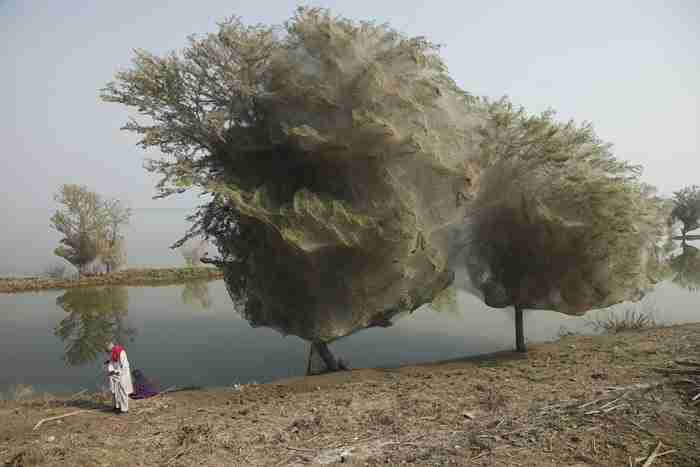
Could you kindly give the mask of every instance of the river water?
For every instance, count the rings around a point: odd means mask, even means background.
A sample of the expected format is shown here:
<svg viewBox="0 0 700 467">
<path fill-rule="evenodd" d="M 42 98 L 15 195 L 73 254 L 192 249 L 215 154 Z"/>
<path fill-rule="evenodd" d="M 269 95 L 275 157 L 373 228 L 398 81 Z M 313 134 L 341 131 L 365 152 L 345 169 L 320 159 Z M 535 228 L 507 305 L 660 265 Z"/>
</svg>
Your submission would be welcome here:
<svg viewBox="0 0 700 467">
<path fill-rule="evenodd" d="M 253 327 L 235 311 L 222 280 L 161 287 L 115 287 L 0 295 L 0 393 L 10 393 L 16 385 L 29 385 L 40 391 L 59 393 L 98 388 L 102 384 L 101 363 L 107 356 L 100 351 L 105 341 L 115 336 L 126 345 L 133 368 L 140 369 L 164 386 L 228 386 L 238 383 L 264 382 L 287 376 L 304 375 L 310 345 L 295 336 L 283 336 L 272 328 Z M 453 306 L 441 311 L 428 307 L 396 317 L 390 327 L 372 327 L 330 344 L 333 352 L 354 367 L 383 367 L 453 358 L 512 349 L 514 336 L 513 311 L 490 309 L 471 296 L 458 292 Z M 700 292 L 692 289 L 699 271 L 691 272 L 682 279 L 662 283 L 639 304 L 624 304 L 580 317 L 570 317 L 549 311 L 528 311 L 525 318 L 526 337 L 531 343 L 555 340 L 563 332 L 594 333 L 591 320 L 611 313 L 619 315 L 632 308 L 652 313 L 657 323 L 666 324 L 700 321 Z M 142 210 L 136 214 L 127 239 L 131 266 L 174 266 L 182 264 L 182 257 L 166 248 L 186 228 L 183 211 Z M 36 242 L 50 254 L 11 258 L 16 262 L 5 263 L 3 274 L 36 274 L 50 260 L 51 243 Z M 155 231 L 145 226 L 160 225 Z M 11 264 L 22 264 L 23 268 L 13 268 Z"/>
</svg>

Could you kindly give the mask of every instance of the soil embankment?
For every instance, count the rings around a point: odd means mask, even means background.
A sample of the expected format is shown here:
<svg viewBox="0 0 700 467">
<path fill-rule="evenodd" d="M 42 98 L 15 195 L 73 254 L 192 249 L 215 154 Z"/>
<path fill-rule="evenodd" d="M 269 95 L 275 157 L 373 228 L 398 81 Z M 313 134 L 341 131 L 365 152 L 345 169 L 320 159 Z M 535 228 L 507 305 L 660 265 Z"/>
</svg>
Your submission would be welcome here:
<svg viewBox="0 0 700 467">
<path fill-rule="evenodd" d="M 317 465 L 341 462 L 352 465 L 404 464 L 425 465 L 614 466 L 700 466 L 700 404 L 691 400 L 700 390 L 700 357 L 700 323 L 594 337 L 570 336 L 558 342 L 532 346 L 528 355 L 506 354 L 388 370 L 368 369 L 233 388 L 175 391 L 149 400 L 133 402 L 129 415 L 115 416 L 108 412 L 107 399 L 99 395 L 83 395 L 70 399 L 29 400 L 0 403 L 0 461 L 12 465 L 93 465 L 116 466 L 155 465 L 183 466 L 198 465 Z M 87 412 L 45 423 L 33 431 L 39 420 L 82 409 Z"/>
<path fill-rule="evenodd" d="M 106 274 L 83 277 L 73 280 L 42 278 L 35 277 L 15 279 L 11 278 L 0 278 L 0 293 L 12 293 L 81 287 L 102 286 L 147 286 L 177 284 L 193 280 L 213 280 L 222 278 L 223 274 L 220 270 L 210 267 L 194 267 L 190 268 L 159 268 L 127 269 L 120 271 Z"/>
</svg>

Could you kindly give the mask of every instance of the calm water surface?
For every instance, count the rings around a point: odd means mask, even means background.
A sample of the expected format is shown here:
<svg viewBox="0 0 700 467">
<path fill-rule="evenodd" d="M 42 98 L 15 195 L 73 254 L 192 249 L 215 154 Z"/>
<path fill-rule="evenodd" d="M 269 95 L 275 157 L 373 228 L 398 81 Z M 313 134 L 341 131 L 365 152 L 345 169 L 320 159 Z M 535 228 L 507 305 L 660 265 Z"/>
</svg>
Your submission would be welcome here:
<svg viewBox="0 0 700 467">
<path fill-rule="evenodd" d="M 282 377 L 305 374 L 309 344 L 294 336 L 284 336 L 271 328 L 254 328 L 234 310 L 223 281 L 162 287 L 127 287 L 80 289 L 9 295 L 0 294 L 0 394 L 21 383 L 41 390 L 58 393 L 97 388 L 102 383 L 100 363 L 105 357 L 98 348 L 114 335 L 126 344 L 133 368 L 140 368 L 164 386 L 177 385 L 227 386 L 236 383 L 263 382 Z M 493 352 L 513 348 L 513 311 L 489 309 L 472 297 L 458 292 L 456 303 L 450 311 L 436 311 L 428 307 L 397 317 L 391 327 L 367 329 L 330 344 L 332 350 L 355 367 L 392 366 Z M 185 217 L 189 211 L 178 209 L 137 209 L 127 232 L 128 266 L 135 267 L 183 265 L 182 256 L 168 248 L 187 228 Z M 0 233 L 0 275 L 35 275 L 57 260 L 51 253 L 59 237 L 47 228 L 50 212 L 32 217 L 43 220 L 34 226 L 9 224 Z M 688 268 L 676 285 L 670 281 L 661 285 L 636 307 L 642 309 L 654 308 L 656 321 L 667 324 L 700 321 L 700 292 L 687 290 L 700 282 L 700 271 L 692 270 L 700 257 L 688 257 L 689 261 L 678 261 L 678 268 Z M 526 336 L 531 343 L 556 339 L 561 331 L 593 332 L 587 320 L 596 316 L 595 311 L 579 319 L 547 311 L 531 311 L 526 314 Z M 623 313 L 630 305 L 623 305 L 612 308 L 614 313 Z"/>
<path fill-rule="evenodd" d="M 226 386 L 236 383 L 261 382 L 305 373 L 308 344 L 295 336 L 284 337 L 272 328 L 253 328 L 233 308 L 222 281 L 165 287 L 126 287 L 51 291 L 0 296 L 0 393 L 20 384 L 32 385 L 37 389 L 57 393 L 97 388 L 101 383 L 99 363 L 105 358 L 97 349 L 111 335 L 119 335 L 126 344 L 133 367 L 141 369 L 165 386 L 178 385 Z M 333 351 L 356 367 L 394 366 L 404 363 L 437 360 L 509 349 L 513 347 L 513 326 L 512 311 L 488 309 L 471 296 L 458 293 L 456 310 L 439 312 L 427 307 L 399 317 L 391 327 L 367 329 L 330 344 Z M 700 293 L 684 290 L 670 282 L 661 285 L 637 307 L 655 308 L 656 321 L 667 324 L 698 321 Z M 530 343 L 556 339 L 561 331 L 593 332 L 586 318 L 577 318 L 546 311 L 531 311 L 526 314 L 526 333 Z M 630 306 L 622 305 L 610 309 L 620 314 Z M 586 317 L 596 317 L 596 311 Z"/>
</svg>

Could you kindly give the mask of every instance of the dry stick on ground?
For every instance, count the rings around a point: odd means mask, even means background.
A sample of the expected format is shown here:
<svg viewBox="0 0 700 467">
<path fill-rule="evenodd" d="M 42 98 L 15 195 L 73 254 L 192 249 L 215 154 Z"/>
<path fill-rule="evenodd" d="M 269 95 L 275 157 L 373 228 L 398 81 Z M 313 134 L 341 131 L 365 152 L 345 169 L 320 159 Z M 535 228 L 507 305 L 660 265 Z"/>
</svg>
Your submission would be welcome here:
<svg viewBox="0 0 700 467">
<path fill-rule="evenodd" d="M 177 390 L 177 388 L 176 386 L 172 386 L 168 388 L 149 398 L 143 400 L 152 400 L 160 396 L 173 391 Z"/>
<path fill-rule="evenodd" d="M 652 370 L 663 373 L 667 374 L 690 375 L 700 375 L 700 369 L 694 369 L 682 370 L 676 369 L 656 368 L 651 368 Z"/>
<path fill-rule="evenodd" d="M 687 366 L 691 366 L 700 367 L 700 362 L 683 360 L 674 360 L 675 363 L 680 365 Z"/>
<path fill-rule="evenodd" d="M 284 446 L 285 448 L 289 450 L 303 452 L 314 453 L 317 451 L 312 449 L 301 448 L 289 446 Z"/>
<path fill-rule="evenodd" d="M 70 396 L 68 400 L 75 400 L 73 399 L 87 392 L 87 389 L 82 389 L 82 390 L 77 392 Z"/>
<path fill-rule="evenodd" d="M 653 452 L 651 453 L 642 467 L 647 467 L 651 466 L 654 461 L 657 457 L 662 444 L 663 443 L 659 442 Z"/>
<path fill-rule="evenodd" d="M 657 458 L 671 454 L 677 452 L 677 450 L 675 449 L 671 449 L 660 453 L 656 455 L 656 459 Z M 643 461 L 648 458 L 645 456 L 643 457 L 639 457 L 635 459 L 635 462 L 638 463 Z"/>
<path fill-rule="evenodd" d="M 77 410 L 79 411 L 72 412 L 58 416 L 45 418 L 41 420 L 34 426 L 33 431 L 37 430 L 43 423 L 50 421 L 56 420 L 75 415 L 85 412 L 89 412 L 86 410 Z"/>
</svg>

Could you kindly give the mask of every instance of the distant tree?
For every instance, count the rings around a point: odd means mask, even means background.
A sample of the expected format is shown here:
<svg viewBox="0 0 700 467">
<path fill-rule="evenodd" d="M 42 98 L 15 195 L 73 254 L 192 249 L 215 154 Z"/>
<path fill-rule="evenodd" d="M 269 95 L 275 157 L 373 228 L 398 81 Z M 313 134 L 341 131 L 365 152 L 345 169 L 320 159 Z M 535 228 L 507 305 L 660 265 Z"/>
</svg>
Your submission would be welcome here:
<svg viewBox="0 0 700 467">
<path fill-rule="evenodd" d="M 125 263 L 126 256 L 124 246 L 124 238 L 121 233 L 121 229 L 128 224 L 133 211 L 124 205 L 119 199 L 108 199 L 103 204 L 105 224 L 104 238 L 102 244 L 102 251 L 99 251 L 108 273 L 118 269 Z"/>
<path fill-rule="evenodd" d="M 201 266 L 201 260 L 209 246 L 209 243 L 207 239 L 200 239 L 199 241 L 191 240 L 182 244 L 179 248 L 187 266 L 192 267 Z"/>
<path fill-rule="evenodd" d="M 96 259 L 99 253 L 100 240 L 104 234 L 105 226 L 105 219 L 102 201 L 99 195 L 91 191 L 87 187 L 73 184 L 64 184 L 53 198 L 64 207 L 55 212 L 51 219 L 51 226 L 64 236 L 60 241 L 61 245 L 53 251 L 58 256 L 65 259 L 76 267 L 81 275 L 85 271 L 85 267 Z"/>
<path fill-rule="evenodd" d="M 682 222 L 681 234 L 684 239 L 688 233 L 700 227 L 700 186 L 692 185 L 674 193 L 673 201 L 674 206 L 671 212 L 671 220 Z"/>
<path fill-rule="evenodd" d="M 124 239 L 120 229 L 128 223 L 132 211 L 120 201 L 115 199 L 103 200 L 98 193 L 90 191 L 87 187 L 73 184 L 64 184 L 53 198 L 64 207 L 55 212 L 51 219 L 52 227 L 64 236 L 60 241 L 61 245 L 53 252 L 58 256 L 64 258 L 78 269 L 79 274 L 84 274 L 90 266 L 94 266 L 96 262 L 103 263 L 107 273 L 117 269 L 125 262 Z"/>
<path fill-rule="evenodd" d="M 75 276 L 75 275 L 72 271 L 68 270 L 66 263 L 55 263 L 46 267 L 43 273 L 43 276 L 53 279 L 61 280 L 64 279 L 69 279 Z"/>
</svg>

